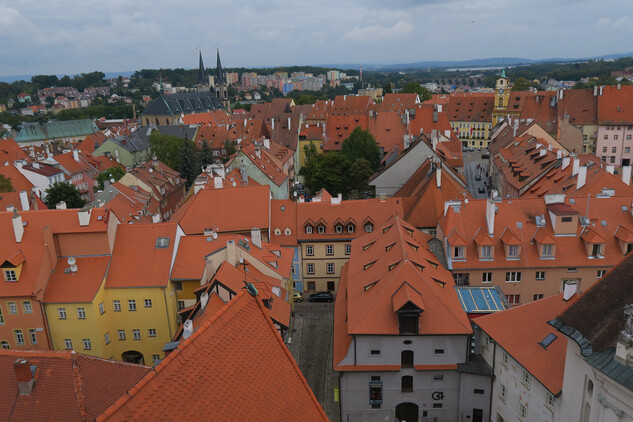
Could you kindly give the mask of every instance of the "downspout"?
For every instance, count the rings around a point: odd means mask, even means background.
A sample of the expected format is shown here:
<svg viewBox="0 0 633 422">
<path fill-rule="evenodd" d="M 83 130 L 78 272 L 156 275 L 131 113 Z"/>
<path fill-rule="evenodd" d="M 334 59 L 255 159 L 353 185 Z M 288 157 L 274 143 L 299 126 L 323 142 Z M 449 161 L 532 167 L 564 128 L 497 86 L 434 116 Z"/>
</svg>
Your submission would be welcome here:
<svg viewBox="0 0 633 422">
<path fill-rule="evenodd" d="M 173 336 L 169 319 L 169 316 L 168 305 L 166 297 L 166 288 L 162 288 L 163 290 L 164 299 L 166 308 L 164 309 L 166 310 L 165 314 L 167 321 L 169 331 L 169 335 L 170 339 L 173 339 Z"/>
<path fill-rule="evenodd" d="M 495 374 L 496 352 L 496 342 L 494 342 L 493 355 L 493 363 L 492 367 L 491 386 L 490 394 L 489 415 L 489 419 L 492 420 L 491 412 L 492 412 L 493 391 Z M 492 340 L 492 338 L 489 339 Z"/>
<path fill-rule="evenodd" d="M 43 321 L 45 326 L 44 330 L 45 330 L 46 337 L 49 350 L 53 350 L 52 343 L 52 335 L 50 331 L 50 326 L 48 322 L 48 317 L 46 313 L 44 308 L 44 304 L 40 301 L 38 301 L 40 304 L 40 310 L 43 316 Z"/>
</svg>

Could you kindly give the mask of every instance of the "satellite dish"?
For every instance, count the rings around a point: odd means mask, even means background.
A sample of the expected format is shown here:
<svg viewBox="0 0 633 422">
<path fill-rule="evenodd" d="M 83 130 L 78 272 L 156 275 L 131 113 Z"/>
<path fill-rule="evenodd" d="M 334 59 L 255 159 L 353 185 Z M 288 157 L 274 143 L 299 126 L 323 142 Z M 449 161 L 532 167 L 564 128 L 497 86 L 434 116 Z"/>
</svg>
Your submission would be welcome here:
<svg viewBox="0 0 633 422">
<path fill-rule="evenodd" d="M 76 263 L 76 259 L 73 257 L 69 257 L 67 260 L 68 265 L 72 266 L 73 265 Z"/>
<path fill-rule="evenodd" d="M 110 178 L 110 183 L 114 183 L 115 181 L 115 179 L 114 178 Z"/>
<path fill-rule="evenodd" d="M 217 239 L 218 238 L 218 234 L 214 231 L 212 234 L 213 239 Z"/>
<path fill-rule="evenodd" d="M 78 269 L 77 265 L 74 264 L 70 266 L 70 269 L 72 273 L 75 273 Z"/>
</svg>

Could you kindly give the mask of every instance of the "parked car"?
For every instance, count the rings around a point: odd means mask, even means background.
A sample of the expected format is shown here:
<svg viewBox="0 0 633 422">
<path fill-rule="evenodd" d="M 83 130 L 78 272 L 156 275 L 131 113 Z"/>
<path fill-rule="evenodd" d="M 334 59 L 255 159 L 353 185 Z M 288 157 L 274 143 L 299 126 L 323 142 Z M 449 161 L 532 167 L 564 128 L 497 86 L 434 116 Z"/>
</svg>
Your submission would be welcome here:
<svg viewBox="0 0 633 422">
<path fill-rule="evenodd" d="M 475 178 L 476 181 L 481 181 L 481 177 L 480 175 L 476 175 Z"/>
<path fill-rule="evenodd" d="M 299 292 L 294 291 L 293 294 L 293 301 L 296 302 L 302 302 L 303 298 L 302 294 Z"/>
<path fill-rule="evenodd" d="M 485 193 L 486 191 L 484 187 L 479 187 L 478 190 L 479 193 Z"/>
<path fill-rule="evenodd" d="M 490 157 L 489 153 L 485 153 L 481 155 L 481 158 L 484 159 L 488 159 Z"/>
<path fill-rule="evenodd" d="M 333 294 L 330 292 L 320 292 L 312 294 L 311 294 L 308 299 L 311 302 L 331 302 L 335 299 L 334 298 Z"/>
</svg>

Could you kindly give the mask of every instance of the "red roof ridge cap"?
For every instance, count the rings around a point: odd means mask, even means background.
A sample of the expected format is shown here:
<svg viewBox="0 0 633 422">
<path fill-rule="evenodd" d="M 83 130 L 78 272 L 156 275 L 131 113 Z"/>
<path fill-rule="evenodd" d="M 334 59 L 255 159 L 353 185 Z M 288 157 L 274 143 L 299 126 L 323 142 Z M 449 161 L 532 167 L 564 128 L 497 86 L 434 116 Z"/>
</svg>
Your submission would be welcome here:
<svg viewBox="0 0 633 422">
<path fill-rule="evenodd" d="M 75 351 L 71 351 L 70 356 L 72 363 L 73 389 L 78 402 L 79 411 L 83 418 L 87 417 L 87 413 L 85 407 L 85 398 L 82 389 L 82 380 L 77 364 L 77 360 L 78 356 Z"/>
</svg>

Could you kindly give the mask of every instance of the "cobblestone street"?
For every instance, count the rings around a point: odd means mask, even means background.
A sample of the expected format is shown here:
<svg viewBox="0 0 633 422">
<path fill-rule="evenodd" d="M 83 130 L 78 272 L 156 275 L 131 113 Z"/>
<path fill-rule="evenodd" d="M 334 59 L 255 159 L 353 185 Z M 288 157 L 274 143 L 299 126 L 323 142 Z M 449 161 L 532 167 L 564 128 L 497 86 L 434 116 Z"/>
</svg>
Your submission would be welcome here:
<svg viewBox="0 0 633 422">
<path fill-rule="evenodd" d="M 331 422 L 340 422 L 340 415 L 339 402 L 335 402 L 334 389 L 338 387 L 338 376 L 332 368 L 333 326 L 333 303 L 311 303 L 307 301 L 295 304 L 295 313 L 292 340 L 289 348 L 318 400 L 324 409 Z"/>
</svg>

